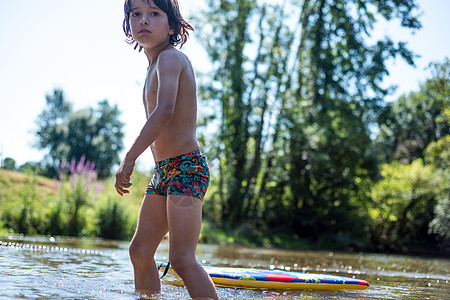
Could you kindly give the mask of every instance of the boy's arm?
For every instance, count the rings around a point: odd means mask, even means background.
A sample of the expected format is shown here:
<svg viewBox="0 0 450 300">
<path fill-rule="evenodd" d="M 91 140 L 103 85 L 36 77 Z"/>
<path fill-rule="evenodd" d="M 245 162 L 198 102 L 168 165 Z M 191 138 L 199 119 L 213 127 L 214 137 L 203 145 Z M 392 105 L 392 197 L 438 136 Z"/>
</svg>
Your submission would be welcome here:
<svg viewBox="0 0 450 300">
<path fill-rule="evenodd" d="M 133 145 L 127 153 L 126 158 L 130 160 L 135 160 L 150 145 L 154 142 L 168 122 L 170 121 L 174 112 L 180 77 L 182 69 L 182 65 L 176 52 L 170 51 L 164 51 L 159 55 L 156 67 L 156 73 L 158 77 L 157 105 L 154 111 L 152 112 L 147 121 Z"/>
<path fill-rule="evenodd" d="M 134 167 L 135 161 L 139 156 L 143 152 L 153 143 L 170 120 L 174 112 L 178 90 L 179 80 L 183 67 L 181 59 L 176 52 L 170 51 L 164 51 L 159 55 L 156 68 L 156 72 L 158 77 L 158 81 L 157 104 L 134 143 L 127 153 L 118 170 L 116 176 L 116 189 L 121 196 L 124 193 L 128 193 L 127 188 L 131 186 L 130 177 Z"/>
</svg>

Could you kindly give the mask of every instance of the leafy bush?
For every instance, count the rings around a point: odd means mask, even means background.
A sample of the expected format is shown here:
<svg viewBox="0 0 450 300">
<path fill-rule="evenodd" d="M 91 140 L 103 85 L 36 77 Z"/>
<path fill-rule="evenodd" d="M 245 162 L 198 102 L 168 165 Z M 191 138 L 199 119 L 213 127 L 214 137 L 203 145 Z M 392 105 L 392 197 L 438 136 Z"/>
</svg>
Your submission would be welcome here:
<svg viewBox="0 0 450 300">
<path fill-rule="evenodd" d="M 411 247 L 424 246 L 427 240 L 429 224 L 433 218 L 433 212 L 437 199 L 439 193 L 440 181 L 432 166 L 424 165 L 420 158 L 409 165 L 403 165 L 397 162 L 382 165 L 381 170 L 382 180 L 375 184 L 372 188 L 372 207 L 368 210 L 372 220 L 371 229 L 373 247 L 379 250 L 407 250 Z"/>
<path fill-rule="evenodd" d="M 69 167 L 65 166 L 67 162 L 63 161 L 59 173 L 59 179 L 55 181 L 55 186 L 58 191 L 58 198 L 54 204 L 50 213 L 49 233 L 53 234 L 63 234 L 73 236 L 81 236 L 83 230 L 86 226 L 86 222 L 84 212 L 85 208 L 90 205 L 102 188 L 101 183 L 97 181 L 97 174 L 94 168 L 96 164 L 86 161 L 83 155 L 78 163 L 73 159 Z"/>
<path fill-rule="evenodd" d="M 436 235 L 438 235 L 444 243 L 448 243 L 449 239 L 448 195 L 450 190 L 449 172 L 438 168 L 434 165 L 423 163 L 422 159 L 418 159 L 408 165 L 404 165 L 397 162 L 380 166 L 383 179 L 374 185 L 371 190 L 373 203 L 369 209 L 369 214 L 372 220 L 371 227 L 371 241 L 374 248 L 383 251 L 389 250 L 400 251 L 420 251 L 435 244 Z"/>
<path fill-rule="evenodd" d="M 100 205 L 97 211 L 97 236 L 108 239 L 129 239 L 133 234 L 131 225 L 130 221 L 130 215 L 126 208 L 125 204 L 115 197 L 114 196 L 110 196 Z"/>
<path fill-rule="evenodd" d="M 436 142 L 431 143 L 427 148 L 425 152 L 426 154 L 426 161 L 430 163 L 436 170 L 436 172 L 441 180 L 442 185 L 441 189 L 442 191 L 437 198 L 437 204 L 434 210 L 434 218 L 430 224 L 430 228 L 429 232 L 438 235 L 440 246 L 443 250 L 448 252 L 450 249 L 450 191 L 450 134 L 445 137 L 440 139 Z"/>
<path fill-rule="evenodd" d="M 442 195 L 438 198 L 438 202 L 434 210 L 435 217 L 430 224 L 430 232 L 438 235 L 441 243 L 440 247 L 444 248 L 444 251 L 450 251 L 450 213 L 449 215 L 450 209 L 450 198 L 447 193 L 447 195 Z"/>
<path fill-rule="evenodd" d="M 26 176 L 26 180 L 23 187 L 13 194 L 14 199 L 4 206 L 2 217 L 4 226 L 11 229 L 16 232 L 24 234 L 31 234 L 42 233 L 42 219 L 44 219 L 42 210 L 37 209 L 38 205 L 37 181 L 36 176 L 30 169 Z"/>
</svg>

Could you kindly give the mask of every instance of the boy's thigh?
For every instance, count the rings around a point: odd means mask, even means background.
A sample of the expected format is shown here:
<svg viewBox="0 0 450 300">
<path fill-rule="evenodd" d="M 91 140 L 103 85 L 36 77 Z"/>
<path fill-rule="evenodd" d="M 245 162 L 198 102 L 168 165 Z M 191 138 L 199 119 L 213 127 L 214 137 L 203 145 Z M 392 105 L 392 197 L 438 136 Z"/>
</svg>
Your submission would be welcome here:
<svg viewBox="0 0 450 300">
<path fill-rule="evenodd" d="M 182 195 L 195 197 L 203 200 L 209 184 L 210 177 L 209 168 L 205 158 L 200 156 L 196 156 L 191 159 L 180 162 L 174 162 L 171 166 L 173 174 L 169 174 L 167 182 L 167 194 L 172 195 Z"/>
<path fill-rule="evenodd" d="M 167 212 L 170 240 L 170 249 L 171 255 L 187 253 L 193 254 L 199 238 L 201 228 L 202 214 L 202 200 L 196 197 L 190 196 L 169 194 L 167 202 Z"/>
<path fill-rule="evenodd" d="M 141 206 L 137 227 L 133 240 L 145 243 L 153 243 L 157 246 L 168 231 L 167 212 L 167 205 L 166 207 L 167 198 L 164 196 L 152 194 L 146 194 Z"/>
</svg>

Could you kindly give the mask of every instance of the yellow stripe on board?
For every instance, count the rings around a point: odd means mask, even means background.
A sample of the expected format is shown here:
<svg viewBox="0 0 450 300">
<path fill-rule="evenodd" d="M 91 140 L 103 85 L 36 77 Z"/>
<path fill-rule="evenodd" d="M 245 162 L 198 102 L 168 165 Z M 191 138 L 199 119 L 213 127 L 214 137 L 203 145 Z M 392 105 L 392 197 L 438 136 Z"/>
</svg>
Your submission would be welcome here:
<svg viewBox="0 0 450 300">
<path fill-rule="evenodd" d="M 255 280 L 255 279 L 250 277 L 247 279 L 235 279 L 216 277 L 210 277 L 216 285 L 226 287 L 246 288 L 255 289 L 271 289 L 294 290 L 310 289 L 319 290 L 364 290 L 368 288 L 368 285 L 358 284 L 341 284 L 321 283 L 317 279 L 317 283 L 311 282 L 284 282 Z M 169 273 L 178 277 L 180 276 L 170 267 Z"/>
<path fill-rule="evenodd" d="M 291 282 L 275 282 L 271 281 L 249 280 L 233 279 L 225 278 L 211 277 L 214 283 L 218 285 L 230 287 L 254 288 L 257 289 L 286 289 L 295 290 L 304 289 L 327 290 L 365 290 L 368 286 L 364 285 L 354 284 L 339 284 L 317 283 Z"/>
</svg>

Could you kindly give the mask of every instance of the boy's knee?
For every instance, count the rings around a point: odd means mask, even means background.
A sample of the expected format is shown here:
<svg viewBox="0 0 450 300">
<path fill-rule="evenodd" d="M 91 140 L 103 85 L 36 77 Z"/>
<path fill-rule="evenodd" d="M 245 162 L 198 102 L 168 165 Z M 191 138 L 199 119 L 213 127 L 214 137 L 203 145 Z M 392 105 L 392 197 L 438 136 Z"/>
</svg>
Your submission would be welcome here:
<svg viewBox="0 0 450 300">
<path fill-rule="evenodd" d="M 129 252 L 130 258 L 133 264 L 137 263 L 141 264 L 147 260 L 148 260 L 148 254 L 146 250 L 143 246 L 143 245 L 137 242 L 133 241 L 130 244 L 129 248 Z"/>
<path fill-rule="evenodd" d="M 172 266 L 175 271 L 179 274 L 185 273 L 184 272 L 189 269 L 193 267 L 193 265 L 197 263 L 195 259 L 196 258 L 191 255 L 182 254 L 180 255 L 171 255 L 169 259 Z"/>
<path fill-rule="evenodd" d="M 132 241 L 129 246 L 129 253 L 131 261 L 133 261 L 137 259 L 139 251 L 139 247 L 136 243 Z"/>
</svg>

